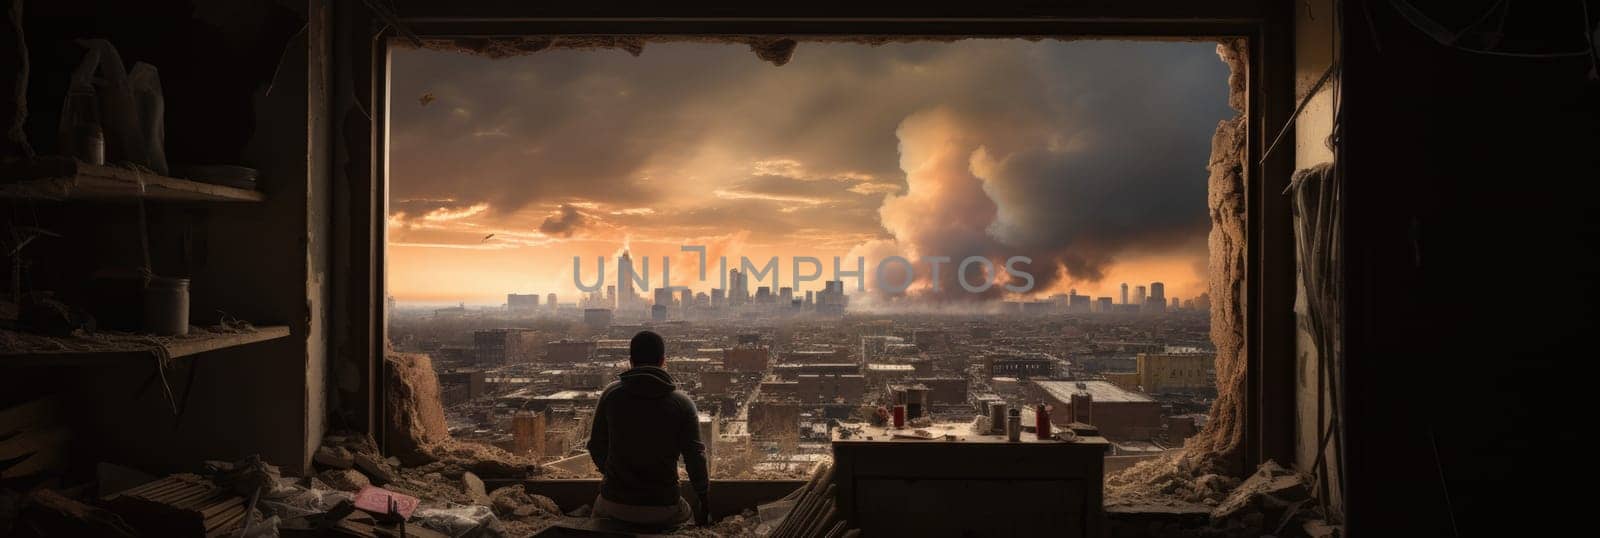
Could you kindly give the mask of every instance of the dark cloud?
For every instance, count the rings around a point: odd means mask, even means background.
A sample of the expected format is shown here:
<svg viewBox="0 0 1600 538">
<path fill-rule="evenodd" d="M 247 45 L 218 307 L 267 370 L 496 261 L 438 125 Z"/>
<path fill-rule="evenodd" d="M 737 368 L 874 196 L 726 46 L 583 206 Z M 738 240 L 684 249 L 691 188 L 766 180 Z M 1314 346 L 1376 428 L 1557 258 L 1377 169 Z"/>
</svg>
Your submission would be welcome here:
<svg viewBox="0 0 1600 538">
<path fill-rule="evenodd" d="M 602 210 L 651 207 L 650 214 L 609 214 L 604 224 L 695 231 L 751 231 L 753 241 L 781 241 L 788 231 L 803 229 L 891 238 L 893 251 L 945 255 L 1033 256 L 1040 287 L 1063 278 L 1094 281 L 1129 252 L 1193 255 L 1208 229 L 1205 182 L 1211 135 L 1218 122 L 1236 114 L 1226 106 L 1226 69 L 1209 43 L 970 40 L 960 42 L 865 45 L 801 43 L 789 64 L 776 68 L 740 46 L 690 43 L 650 44 L 638 58 L 621 51 L 554 50 L 500 61 L 434 51 L 400 51 L 395 58 L 391 190 L 398 199 L 450 198 L 456 212 L 482 205 L 499 215 L 578 199 L 600 204 Z M 583 214 L 568 205 L 541 224 L 566 235 Z M 752 167 L 777 158 L 794 162 L 792 169 L 758 174 Z M 415 97 L 430 93 L 437 99 L 425 108 Z"/>
<path fill-rule="evenodd" d="M 538 230 L 545 235 L 564 238 L 569 237 L 588 223 L 588 218 L 575 207 L 569 204 L 562 204 L 556 214 L 546 218 L 540 225 Z"/>
</svg>

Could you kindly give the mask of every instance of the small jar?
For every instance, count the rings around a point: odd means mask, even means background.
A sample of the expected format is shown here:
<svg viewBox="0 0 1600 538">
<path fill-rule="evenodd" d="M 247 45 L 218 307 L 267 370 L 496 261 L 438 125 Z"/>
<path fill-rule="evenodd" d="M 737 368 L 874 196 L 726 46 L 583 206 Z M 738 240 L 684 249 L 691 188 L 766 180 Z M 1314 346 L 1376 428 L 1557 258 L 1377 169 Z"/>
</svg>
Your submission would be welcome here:
<svg viewBox="0 0 1600 538">
<path fill-rule="evenodd" d="M 147 332 L 162 336 L 179 336 L 186 335 L 189 327 L 189 280 L 184 278 L 152 277 L 144 291 L 144 327 Z"/>
</svg>

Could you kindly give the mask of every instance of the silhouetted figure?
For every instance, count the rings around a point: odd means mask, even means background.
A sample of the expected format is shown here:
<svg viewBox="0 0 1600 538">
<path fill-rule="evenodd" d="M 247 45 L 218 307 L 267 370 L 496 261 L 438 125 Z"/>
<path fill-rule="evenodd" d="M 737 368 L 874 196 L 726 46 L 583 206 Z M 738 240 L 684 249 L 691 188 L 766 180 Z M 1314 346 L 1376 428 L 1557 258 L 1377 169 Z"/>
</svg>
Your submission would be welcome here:
<svg viewBox="0 0 1600 538">
<path fill-rule="evenodd" d="M 662 337 L 651 331 L 641 331 L 630 342 L 630 368 L 604 389 L 596 406 L 588 449 L 593 460 L 604 477 L 592 515 L 639 525 L 665 528 L 686 523 L 696 513 L 679 493 L 677 462 L 680 454 L 699 502 L 698 522 L 705 525 L 709 520 L 707 499 L 709 484 L 705 447 L 699 437 L 698 412 L 693 402 L 684 392 L 677 390 L 674 380 L 664 369 L 665 349 Z"/>
</svg>

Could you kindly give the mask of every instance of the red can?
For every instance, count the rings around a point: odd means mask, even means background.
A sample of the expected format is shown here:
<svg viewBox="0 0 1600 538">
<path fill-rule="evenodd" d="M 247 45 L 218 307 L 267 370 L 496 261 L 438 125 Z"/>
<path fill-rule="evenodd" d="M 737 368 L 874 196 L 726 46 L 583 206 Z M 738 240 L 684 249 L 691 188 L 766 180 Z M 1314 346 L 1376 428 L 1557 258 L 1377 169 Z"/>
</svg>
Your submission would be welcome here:
<svg viewBox="0 0 1600 538">
<path fill-rule="evenodd" d="M 1053 438 L 1053 434 L 1049 414 L 1050 406 L 1043 404 L 1039 404 L 1036 409 L 1036 432 L 1040 440 L 1048 440 Z"/>
<path fill-rule="evenodd" d="M 906 406 L 902 404 L 903 405 L 895 405 L 892 412 L 893 416 L 893 422 L 894 428 L 899 429 L 905 427 Z"/>
</svg>

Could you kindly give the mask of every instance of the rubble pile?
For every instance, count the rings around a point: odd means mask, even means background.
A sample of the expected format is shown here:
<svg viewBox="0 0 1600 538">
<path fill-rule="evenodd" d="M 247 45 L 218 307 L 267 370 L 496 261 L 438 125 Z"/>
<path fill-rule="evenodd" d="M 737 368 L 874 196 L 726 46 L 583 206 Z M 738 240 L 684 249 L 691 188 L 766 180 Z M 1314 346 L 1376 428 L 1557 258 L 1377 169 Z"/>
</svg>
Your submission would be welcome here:
<svg viewBox="0 0 1600 538">
<path fill-rule="evenodd" d="M 1285 530 L 1300 531 L 1305 521 L 1315 516 L 1315 509 L 1305 477 L 1287 469 L 1269 460 L 1263 464 L 1214 508 L 1211 515 L 1212 525 L 1231 535 L 1256 535 L 1295 536 L 1298 532 L 1285 534 Z"/>
<path fill-rule="evenodd" d="M 1178 452 L 1142 463 L 1122 473 L 1106 477 L 1107 506 L 1133 507 L 1135 513 L 1147 509 L 1151 514 L 1162 513 L 1164 508 L 1201 506 L 1211 508 L 1205 525 L 1192 528 L 1165 528 L 1159 532 L 1151 531 L 1141 535 L 1214 537 L 1255 536 L 1299 537 L 1303 536 L 1330 537 L 1338 535 L 1338 527 L 1326 523 L 1313 496 L 1306 477 L 1268 460 L 1242 481 L 1206 470 L 1204 458 L 1192 458 Z"/>
<path fill-rule="evenodd" d="M 1216 507 L 1238 484 L 1238 480 L 1224 474 L 1211 458 L 1202 457 L 1185 450 L 1167 452 L 1159 457 L 1139 463 L 1122 472 L 1108 475 L 1105 480 L 1105 497 L 1108 505 L 1158 505 L 1176 503 L 1199 503 Z"/>
<path fill-rule="evenodd" d="M 534 533 L 559 521 L 563 515 L 556 503 L 549 498 L 541 495 L 528 494 L 522 485 L 514 485 L 497 489 L 488 494 L 489 503 L 495 515 L 501 519 L 508 534 L 515 536 L 523 536 Z"/>
</svg>

